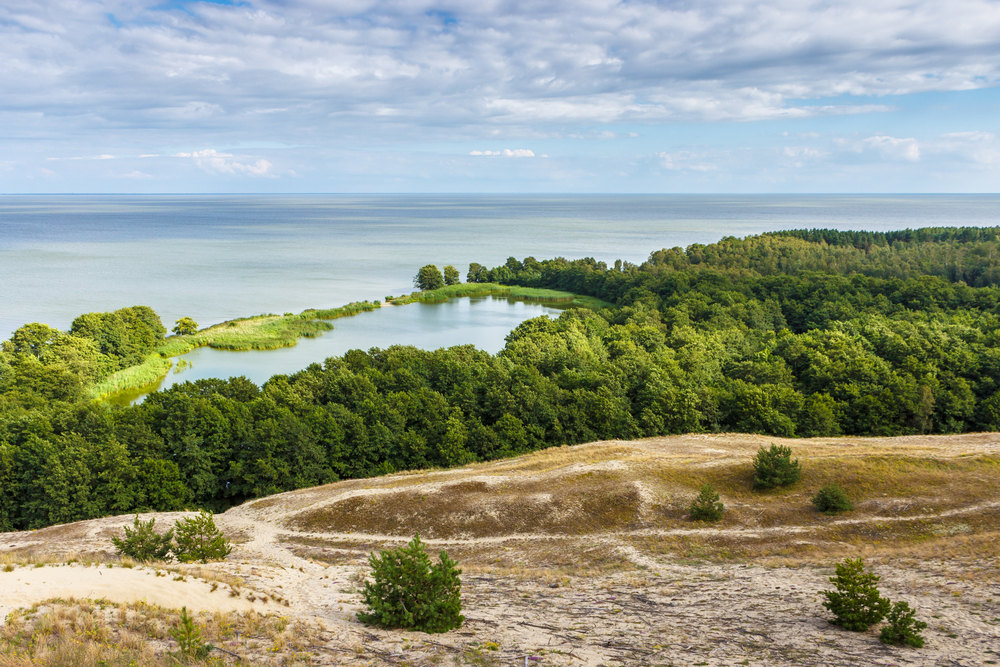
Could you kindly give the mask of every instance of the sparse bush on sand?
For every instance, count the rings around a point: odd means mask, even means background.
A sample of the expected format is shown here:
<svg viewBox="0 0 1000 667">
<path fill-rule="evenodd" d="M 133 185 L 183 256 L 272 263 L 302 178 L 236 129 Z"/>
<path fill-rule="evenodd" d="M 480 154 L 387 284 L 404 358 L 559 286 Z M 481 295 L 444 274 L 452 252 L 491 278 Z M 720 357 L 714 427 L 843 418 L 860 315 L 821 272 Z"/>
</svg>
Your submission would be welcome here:
<svg viewBox="0 0 1000 667">
<path fill-rule="evenodd" d="M 828 600 L 822 604 L 836 616 L 831 622 L 851 631 L 861 632 L 882 621 L 890 610 L 890 600 L 882 597 L 877 588 L 880 577 L 870 572 L 865 573 L 862 558 L 852 559 L 848 558 L 836 566 L 836 576 L 829 579 L 835 586 L 835 590 L 821 592 Z"/>
<path fill-rule="evenodd" d="M 135 517 L 132 530 L 127 526 L 122 526 L 125 534 L 124 539 L 114 536 L 110 539 L 120 555 L 129 557 L 140 562 L 147 562 L 155 560 L 166 560 L 172 547 L 173 529 L 169 530 L 161 535 L 154 530 L 155 518 L 150 518 L 147 522 L 140 521 L 138 513 Z"/>
<path fill-rule="evenodd" d="M 440 552 L 439 563 L 432 564 L 418 533 L 406 547 L 383 551 L 378 555 L 372 554 L 369 559 L 372 581 L 365 582 L 363 598 L 368 610 L 358 614 L 358 619 L 365 623 L 390 628 L 402 628 L 434 633 L 441 633 L 461 626 L 465 618 L 461 615 L 460 570 L 444 551 Z"/>
<path fill-rule="evenodd" d="M 724 505 L 720 501 L 720 497 L 711 484 L 706 484 L 701 487 L 699 496 L 693 501 L 690 507 L 690 515 L 692 519 L 704 521 L 717 521 L 722 518 L 724 510 Z"/>
<path fill-rule="evenodd" d="M 788 486 L 799 481 L 802 473 L 797 459 L 791 461 L 791 447 L 773 444 L 767 449 L 761 447 L 753 460 L 754 473 L 753 485 L 754 489 L 764 490 L 782 486 Z"/>
<path fill-rule="evenodd" d="M 211 560 L 223 560 L 231 553 L 232 548 L 229 542 L 217 528 L 211 513 L 202 510 L 197 517 L 190 517 L 176 522 L 174 528 L 176 544 L 173 550 L 176 557 L 182 562 L 192 562 L 199 561 L 204 564 Z"/>
<path fill-rule="evenodd" d="M 881 630 L 880 636 L 881 642 L 889 644 L 905 645 L 915 648 L 920 648 L 924 646 L 924 639 L 920 632 L 927 627 L 927 623 L 915 620 L 915 612 L 905 600 L 894 603 L 886 618 L 889 624 Z"/>
</svg>

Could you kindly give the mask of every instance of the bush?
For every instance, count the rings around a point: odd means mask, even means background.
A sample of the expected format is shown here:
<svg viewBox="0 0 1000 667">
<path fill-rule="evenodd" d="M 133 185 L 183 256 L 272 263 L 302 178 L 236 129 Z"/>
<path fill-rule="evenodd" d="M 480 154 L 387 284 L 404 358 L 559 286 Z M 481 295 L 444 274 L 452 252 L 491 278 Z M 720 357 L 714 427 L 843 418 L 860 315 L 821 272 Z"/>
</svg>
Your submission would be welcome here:
<svg viewBox="0 0 1000 667">
<path fill-rule="evenodd" d="M 125 536 L 123 540 L 114 535 L 111 539 L 119 554 L 132 558 L 137 561 L 144 562 L 167 559 L 172 546 L 173 528 L 162 535 L 157 534 L 154 528 L 155 519 L 151 518 L 146 522 L 141 522 L 136 514 L 132 530 L 127 526 L 123 526 Z"/>
<path fill-rule="evenodd" d="M 212 513 L 202 510 L 197 517 L 187 518 L 176 522 L 174 528 L 176 543 L 174 554 L 181 562 L 192 562 L 199 561 L 206 564 L 209 560 L 223 560 L 231 553 L 232 547 L 215 525 Z"/>
<path fill-rule="evenodd" d="M 864 631 L 884 618 L 890 609 L 890 601 L 880 595 L 876 585 L 881 578 L 872 573 L 865 573 L 862 559 L 847 559 L 836 566 L 836 577 L 831 577 L 830 582 L 835 584 L 836 591 L 821 591 L 828 600 L 822 604 L 837 617 L 830 622 L 851 631 Z"/>
<path fill-rule="evenodd" d="M 406 547 L 383 551 L 377 556 L 372 554 L 369 559 L 372 581 L 366 582 L 363 595 L 368 611 L 357 613 L 362 622 L 389 628 L 413 629 L 431 633 L 441 633 L 461 626 L 465 618 L 461 614 L 460 579 L 461 571 L 445 552 L 441 551 L 438 563 L 432 565 L 418 534 Z"/>
<path fill-rule="evenodd" d="M 835 484 L 830 484 L 822 487 L 810 501 L 818 511 L 828 515 L 835 515 L 841 512 L 851 511 L 855 508 L 844 490 Z"/>
<path fill-rule="evenodd" d="M 202 641 L 201 631 L 187 612 L 186 607 L 182 607 L 179 623 L 175 628 L 170 630 L 171 636 L 177 641 L 180 653 L 187 657 L 202 660 L 207 657 L 210 652 L 215 647 Z"/>
<path fill-rule="evenodd" d="M 711 484 L 706 484 L 701 487 L 699 496 L 693 501 L 690 507 L 690 515 L 692 519 L 706 521 L 717 521 L 722 518 L 724 510 L 724 505 L 720 502 L 720 497 Z"/>
<path fill-rule="evenodd" d="M 753 483 L 754 489 L 769 489 L 781 486 L 787 486 L 799 481 L 801 474 L 798 459 L 791 461 L 791 447 L 772 444 L 770 449 L 760 448 L 753 460 L 753 464 L 755 472 Z"/>
<path fill-rule="evenodd" d="M 908 602 L 902 601 L 894 604 L 886 617 L 889 625 L 881 629 L 880 638 L 883 643 L 891 644 L 906 645 L 916 648 L 921 648 L 924 644 L 924 639 L 920 633 L 927 627 L 927 623 L 915 620 L 915 611 L 909 607 Z"/>
</svg>

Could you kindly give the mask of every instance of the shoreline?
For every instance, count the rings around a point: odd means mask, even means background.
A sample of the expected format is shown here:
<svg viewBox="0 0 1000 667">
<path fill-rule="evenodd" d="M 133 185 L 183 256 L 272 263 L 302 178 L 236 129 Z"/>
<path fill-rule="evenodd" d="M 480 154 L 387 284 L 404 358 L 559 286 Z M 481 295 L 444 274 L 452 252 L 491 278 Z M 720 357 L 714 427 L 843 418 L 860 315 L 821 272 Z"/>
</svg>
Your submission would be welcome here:
<svg viewBox="0 0 1000 667">
<path fill-rule="evenodd" d="M 557 290 L 500 285 L 495 283 L 461 283 L 439 289 L 386 298 L 386 302 L 370 301 L 352 302 L 343 306 L 327 309 L 307 309 L 298 314 L 288 313 L 278 315 L 270 313 L 224 321 L 187 336 L 171 336 L 141 364 L 118 371 L 91 387 L 88 398 L 93 402 L 106 401 L 119 404 L 126 394 L 147 389 L 151 391 L 176 367 L 171 360 L 201 347 L 232 351 L 264 351 L 296 346 L 300 338 L 315 338 L 335 328 L 327 321 L 371 311 L 387 306 L 402 306 L 414 303 L 442 303 L 454 298 L 490 296 L 515 300 L 547 302 L 556 307 L 604 308 L 612 305 L 598 299 Z"/>
</svg>

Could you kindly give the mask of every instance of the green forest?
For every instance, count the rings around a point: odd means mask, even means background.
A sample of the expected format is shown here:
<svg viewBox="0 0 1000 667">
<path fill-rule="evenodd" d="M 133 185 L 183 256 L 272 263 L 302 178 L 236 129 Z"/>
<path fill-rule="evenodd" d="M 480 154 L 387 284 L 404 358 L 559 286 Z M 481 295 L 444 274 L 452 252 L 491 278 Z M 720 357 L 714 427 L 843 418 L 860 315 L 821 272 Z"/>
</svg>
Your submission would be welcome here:
<svg viewBox="0 0 1000 667">
<path fill-rule="evenodd" d="M 570 292 L 614 307 L 566 309 L 556 321 L 543 317 L 526 321 L 508 335 L 505 348 L 495 356 L 466 345 L 428 352 L 409 347 L 352 351 L 289 375 L 274 376 L 260 388 L 244 378 L 204 380 L 153 393 L 139 406 L 117 407 L 88 399 L 88 389 L 112 372 L 140 363 L 164 341 L 165 329 L 154 312 L 142 306 L 80 316 L 66 333 L 34 323 L 15 331 L 0 353 L 0 531 L 18 530 L 137 510 L 222 509 L 259 496 L 343 479 L 507 457 L 546 447 L 600 440 L 695 432 L 748 432 L 790 437 L 948 433 L 1000 430 L 1000 228 L 939 228 L 884 233 L 796 230 L 655 251 L 643 265 L 582 259 L 511 259 L 497 268 L 471 264 L 467 281 Z"/>
</svg>

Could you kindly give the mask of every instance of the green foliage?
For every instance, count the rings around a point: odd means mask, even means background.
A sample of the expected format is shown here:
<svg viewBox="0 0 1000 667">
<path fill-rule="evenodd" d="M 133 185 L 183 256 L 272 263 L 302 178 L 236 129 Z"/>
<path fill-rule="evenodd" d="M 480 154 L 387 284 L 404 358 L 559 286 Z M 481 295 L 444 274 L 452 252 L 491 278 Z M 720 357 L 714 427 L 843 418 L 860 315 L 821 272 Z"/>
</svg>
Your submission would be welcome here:
<svg viewBox="0 0 1000 667">
<path fill-rule="evenodd" d="M 441 551 L 438 563 L 432 564 L 418 535 L 405 547 L 383 551 L 378 555 L 372 554 L 369 559 L 372 580 L 365 583 L 363 598 L 368 610 L 357 614 L 362 622 L 389 628 L 402 628 L 434 633 L 441 633 L 461 626 L 465 619 L 461 614 L 460 579 L 461 571 L 445 552 Z"/>
<path fill-rule="evenodd" d="M 172 332 L 177 335 L 188 335 L 195 334 L 199 328 L 197 322 L 190 317 L 181 317 L 180 319 L 176 320 L 175 325 L 172 329 Z"/>
<path fill-rule="evenodd" d="M 692 503 L 690 507 L 690 515 L 692 519 L 704 521 L 717 521 L 722 518 L 724 510 L 724 505 L 720 501 L 720 497 L 711 484 L 705 484 L 700 488 L 700 493 Z"/>
<path fill-rule="evenodd" d="M 466 279 L 470 283 L 484 283 L 489 282 L 489 269 L 478 263 L 470 263 Z"/>
<path fill-rule="evenodd" d="M 754 473 L 753 487 L 760 490 L 790 485 L 796 483 L 802 477 L 798 459 L 791 461 L 791 449 L 787 446 L 772 444 L 769 449 L 761 447 L 753 460 Z"/>
<path fill-rule="evenodd" d="M 829 579 L 835 586 L 835 590 L 821 592 L 828 600 L 822 604 L 836 616 L 831 622 L 851 631 L 864 631 L 881 621 L 890 610 L 890 601 L 880 595 L 877 587 L 880 577 L 870 572 L 866 573 L 861 558 L 845 560 L 836 566 L 836 576 Z"/>
<path fill-rule="evenodd" d="M 422 291 L 435 290 L 445 286 L 445 281 L 439 269 L 434 265 L 424 265 L 418 272 L 414 278 L 414 286 Z"/>
<path fill-rule="evenodd" d="M 461 282 L 458 270 L 453 265 L 448 265 L 443 268 L 444 276 L 444 284 L 447 286 L 459 284 Z"/>
<path fill-rule="evenodd" d="M 146 562 L 156 560 L 166 560 L 172 547 L 173 529 L 169 530 L 161 535 L 154 530 L 155 519 L 151 518 L 145 522 L 141 522 L 137 514 L 134 521 L 132 530 L 127 526 L 122 526 L 125 534 L 124 539 L 112 535 L 111 541 L 120 555 L 126 556 L 140 562 Z"/>
<path fill-rule="evenodd" d="M 812 497 L 811 502 L 818 511 L 828 515 L 835 515 L 843 512 L 852 511 L 854 508 L 853 504 L 843 489 L 835 484 L 829 484 L 824 486 Z"/>
<path fill-rule="evenodd" d="M 881 629 L 880 638 L 883 643 L 890 644 L 905 645 L 915 648 L 920 648 L 924 646 L 924 639 L 920 632 L 927 628 L 927 623 L 915 620 L 915 610 L 911 609 L 908 603 L 904 601 L 895 602 L 885 618 L 889 624 Z"/>
<path fill-rule="evenodd" d="M 231 553 L 232 548 L 229 542 L 217 528 L 211 513 L 201 509 L 197 517 L 190 517 L 177 521 L 174 528 L 176 543 L 173 554 L 182 562 L 197 562 L 206 563 L 210 561 L 223 560 Z"/>
<path fill-rule="evenodd" d="M 213 649 L 212 645 L 202 641 L 201 629 L 194 622 L 193 617 L 188 614 L 186 607 L 182 607 L 180 619 L 176 627 L 170 630 L 170 634 L 178 644 L 179 652 L 188 659 L 204 660 Z"/>
</svg>

